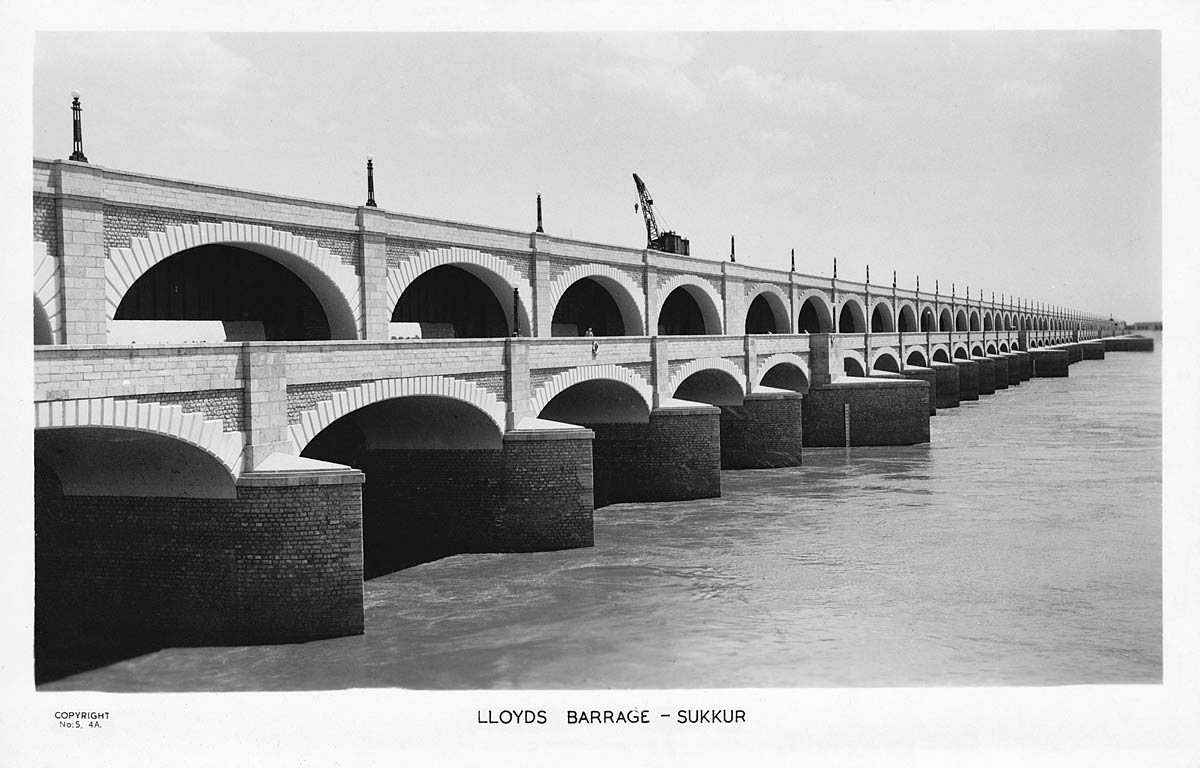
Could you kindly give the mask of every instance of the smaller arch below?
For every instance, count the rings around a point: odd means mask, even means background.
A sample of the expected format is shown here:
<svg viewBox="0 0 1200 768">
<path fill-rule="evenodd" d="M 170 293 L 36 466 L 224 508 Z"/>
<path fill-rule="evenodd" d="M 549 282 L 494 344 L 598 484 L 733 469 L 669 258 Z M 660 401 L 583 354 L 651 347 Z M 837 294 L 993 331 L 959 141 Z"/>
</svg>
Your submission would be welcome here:
<svg viewBox="0 0 1200 768">
<path fill-rule="evenodd" d="M 933 350 L 932 358 L 934 362 L 945 363 L 950 363 L 950 356 L 945 348 L 939 346 Z"/>
<path fill-rule="evenodd" d="M 709 368 L 693 373 L 682 380 L 671 396 L 676 399 L 704 403 L 719 406 L 728 406 L 741 405 L 744 401 L 744 391 L 738 378 L 725 370 Z"/>
<path fill-rule="evenodd" d="M 972 356 L 979 357 L 984 356 L 984 351 L 981 345 L 976 344 L 972 346 L 970 351 Z"/>
<path fill-rule="evenodd" d="M 926 367 L 927 363 L 924 353 L 919 350 L 913 350 L 907 355 L 906 364 L 910 366 Z"/>
<path fill-rule="evenodd" d="M 953 357 L 959 360 L 965 360 L 969 358 L 969 355 L 965 345 L 956 344 Z"/>
<path fill-rule="evenodd" d="M 987 354 L 993 355 L 997 353 L 997 346 L 993 343 L 988 343 L 986 350 Z"/>
<path fill-rule="evenodd" d="M 561 389 L 537 412 L 540 419 L 584 426 L 598 424 L 633 423 L 645 423 L 649 422 L 650 408 L 641 393 L 624 381 L 604 378 L 593 378 L 576 383 Z"/>
<path fill-rule="evenodd" d="M 1009 353 L 1009 346 L 1007 342 L 1001 342 L 999 346 L 1000 353 Z"/>
<path fill-rule="evenodd" d="M 756 386 L 770 387 L 776 389 L 784 389 L 807 394 L 810 385 L 807 370 L 802 361 L 797 358 L 794 360 L 785 358 L 797 356 L 776 355 L 764 364 L 764 370 Z M 775 359 L 779 360 L 774 363 L 770 362 Z"/>
<path fill-rule="evenodd" d="M 890 351 L 879 351 L 874 356 L 872 364 L 872 369 L 882 371 L 896 373 L 900 373 L 900 367 L 896 356 Z"/>
<path fill-rule="evenodd" d="M 744 391 L 742 383 L 745 379 L 745 374 L 738 366 L 728 359 L 716 357 L 704 357 L 689 361 L 681 366 L 669 377 L 667 391 L 673 393 L 677 392 L 686 379 L 705 370 L 712 370 L 722 372 L 735 382 L 744 397 Z M 689 399 L 679 394 L 679 399 Z"/>
<path fill-rule="evenodd" d="M 866 376 L 866 367 L 863 359 L 861 355 L 854 351 L 846 351 L 843 357 L 843 371 L 846 376 L 851 377 L 858 378 Z"/>
<path fill-rule="evenodd" d="M 641 421 L 645 422 L 652 407 L 652 387 L 641 375 L 616 364 L 600 364 L 569 369 L 556 374 L 536 388 L 530 400 L 531 408 L 535 413 L 544 414 L 547 405 L 555 398 L 569 388 L 589 381 L 600 380 L 622 384 L 637 394 L 640 399 L 646 416 Z M 619 398 L 625 397 L 616 390 L 606 389 L 603 393 Z M 550 415 L 541 417 L 555 420 Z"/>
</svg>

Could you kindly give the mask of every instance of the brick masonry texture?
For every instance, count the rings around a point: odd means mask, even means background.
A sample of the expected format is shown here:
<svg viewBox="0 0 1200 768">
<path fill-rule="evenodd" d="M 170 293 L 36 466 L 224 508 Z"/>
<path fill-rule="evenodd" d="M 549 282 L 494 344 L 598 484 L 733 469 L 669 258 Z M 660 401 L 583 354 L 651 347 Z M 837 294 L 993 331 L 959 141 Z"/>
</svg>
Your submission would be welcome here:
<svg viewBox="0 0 1200 768">
<path fill-rule="evenodd" d="M 51 472 L 38 472 L 35 511 L 35 649 L 43 678 L 74 649 L 93 643 L 175 646 L 294 642 L 363 632 L 360 484 L 240 488 L 236 499 L 209 499 L 63 496 Z"/>
<path fill-rule="evenodd" d="M 368 477 L 363 489 L 364 546 L 368 578 L 457 553 L 543 551 L 592 546 L 591 439 L 586 437 L 572 440 L 532 440 L 506 441 L 502 449 L 414 450 L 369 450 L 352 460 Z"/>
<path fill-rule="evenodd" d="M 289 424 L 299 423 L 301 414 L 305 411 L 314 408 L 318 402 L 332 400 L 336 393 L 361 384 L 361 381 L 339 381 L 327 383 L 292 385 L 287 386 L 287 412 Z"/>
<path fill-rule="evenodd" d="M 981 395 L 987 395 L 994 394 L 996 389 L 995 384 L 996 369 L 993 361 L 989 359 L 980 357 L 975 357 L 971 359 L 978 364 L 978 393 Z"/>
<path fill-rule="evenodd" d="M 1093 342 L 1089 342 L 1081 345 L 1083 353 L 1083 359 L 1105 359 L 1105 348 L 1103 343 Z"/>
<path fill-rule="evenodd" d="M 939 363 L 935 362 L 930 364 L 935 372 L 936 379 L 934 391 L 937 409 L 959 407 L 959 367 L 951 363 Z"/>
<path fill-rule="evenodd" d="M 1008 359 L 1000 356 L 988 356 L 993 363 L 994 369 L 993 385 L 995 390 L 1007 389 L 1009 385 Z"/>
<path fill-rule="evenodd" d="M 465 374 L 456 376 L 455 378 L 471 382 L 494 395 L 501 400 L 505 400 L 505 381 L 503 373 L 480 373 L 476 374 Z"/>
<path fill-rule="evenodd" d="M 937 373 L 932 369 L 926 369 L 915 369 L 909 368 L 904 370 L 903 375 L 906 378 L 924 381 L 929 385 L 929 413 L 931 416 L 936 414 L 937 404 L 936 387 L 937 383 Z"/>
<path fill-rule="evenodd" d="M 1069 356 L 1066 350 L 1056 349 L 1036 349 L 1031 352 L 1033 363 L 1033 375 L 1038 378 L 1053 377 L 1069 377 Z"/>
<path fill-rule="evenodd" d="M 720 429 L 721 469 L 751 469 L 792 466 L 800 466 L 802 462 L 803 430 L 802 397 L 747 398 L 742 406 L 720 406 Z"/>
<path fill-rule="evenodd" d="M 149 396 L 116 397 L 117 400 L 131 399 L 143 403 L 155 402 L 164 405 L 180 405 L 184 413 L 201 413 L 208 420 L 222 420 L 225 431 L 241 431 L 244 427 L 244 391 L 239 389 L 165 393 Z"/>
<path fill-rule="evenodd" d="M 912 445 L 929 442 L 928 384 L 916 381 L 890 381 L 888 385 L 838 384 L 810 389 L 803 401 L 805 447 L 845 447 L 845 404 L 850 405 L 850 446 Z"/>
<path fill-rule="evenodd" d="M 959 368 L 959 393 L 960 401 L 975 401 L 979 399 L 979 367 L 976 362 L 956 359 L 953 364 Z"/>
<path fill-rule="evenodd" d="M 235 221 L 256 224 L 262 224 L 303 237 L 314 240 L 334 254 L 345 264 L 353 265 L 359 275 L 362 271 L 360 246 L 357 233 L 333 231 L 279 224 L 275 222 L 243 218 L 220 218 L 182 211 L 173 211 L 152 208 L 106 205 L 104 209 L 105 223 L 104 241 L 106 250 L 118 247 L 129 247 L 132 237 L 145 237 L 149 232 L 163 231 L 170 225 L 198 224 L 204 222 L 219 223 L 223 221 Z"/>
<path fill-rule="evenodd" d="M 419 257 L 425 252 L 454 246 L 441 242 L 436 242 L 390 237 L 386 239 L 385 254 L 386 265 L 391 268 L 399 268 L 403 263 Z M 532 257 L 531 253 L 478 248 L 474 246 L 462 246 L 470 249 L 492 254 L 511 266 L 524 280 L 529 281 L 532 273 L 530 264 Z"/>
<path fill-rule="evenodd" d="M 659 412 L 651 413 L 649 424 L 586 424 L 595 434 L 593 445 L 594 494 L 596 507 L 622 502 L 643 501 L 673 501 L 720 496 L 720 413 L 714 409 L 710 412 L 666 416 Z"/>
<path fill-rule="evenodd" d="M 37 196 L 33 197 L 33 240 L 46 243 L 50 254 L 59 254 L 58 239 L 57 208 L 57 200 L 48 197 Z"/>
<path fill-rule="evenodd" d="M 1020 360 L 1018 356 L 1012 353 L 1005 355 L 1008 368 L 1008 382 L 1009 386 L 1017 386 L 1021 383 Z"/>
</svg>

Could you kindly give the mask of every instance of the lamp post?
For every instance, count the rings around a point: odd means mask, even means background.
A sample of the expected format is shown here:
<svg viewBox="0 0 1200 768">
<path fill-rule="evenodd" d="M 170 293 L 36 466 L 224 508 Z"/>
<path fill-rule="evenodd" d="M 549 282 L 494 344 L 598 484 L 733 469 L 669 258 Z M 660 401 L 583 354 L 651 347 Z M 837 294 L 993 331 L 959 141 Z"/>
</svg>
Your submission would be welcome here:
<svg viewBox="0 0 1200 768">
<path fill-rule="evenodd" d="M 373 160 L 373 156 L 368 156 L 367 161 L 367 172 L 368 194 L 368 198 L 365 204 L 368 207 L 377 207 L 374 195 Z"/>
<path fill-rule="evenodd" d="M 87 163 L 88 161 L 83 151 L 81 114 L 82 110 L 80 99 L 80 94 L 77 90 L 72 92 L 73 138 L 73 152 L 69 159 L 73 161 Z"/>
</svg>

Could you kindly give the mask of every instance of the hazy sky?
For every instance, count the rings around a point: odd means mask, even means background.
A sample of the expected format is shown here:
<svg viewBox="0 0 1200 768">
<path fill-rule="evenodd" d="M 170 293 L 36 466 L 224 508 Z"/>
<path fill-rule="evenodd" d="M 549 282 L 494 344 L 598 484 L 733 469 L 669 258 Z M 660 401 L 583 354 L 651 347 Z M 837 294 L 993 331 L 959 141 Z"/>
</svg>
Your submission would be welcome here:
<svg viewBox="0 0 1200 768">
<path fill-rule="evenodd" d="M 841 277 L 861 281 L 870 263 L 873 283 L 890 283 L 893 268 L 902 287 L 951 288 L 1019 296 L 1134 320 L 1161 318 L 1160 42 L 1158 32 L 819 32 L 815 33 L 597 34 L 189 34 L 39 33 L 33 72 L 33 150 L 38 158 L 70 155 L 70 90 L 83 91 L 85 152 L 93 164 L 347 204 L 365 201 L 365 156 L 375 155 L 377 201 L 388 210 L 521 230 L 534 228 L 534 195 L 543 194 L 546 229 L 550 234 L 633 247 L 645 245 L 631 172 L 642 175 L 668 225 L 690 239 L 693 256 L 728 259 L 730 234 L 737 236 L 737 261 L 785 269 L 793 247 L 799 271 L 826 276 L 836 255 Z"/>
</svg>

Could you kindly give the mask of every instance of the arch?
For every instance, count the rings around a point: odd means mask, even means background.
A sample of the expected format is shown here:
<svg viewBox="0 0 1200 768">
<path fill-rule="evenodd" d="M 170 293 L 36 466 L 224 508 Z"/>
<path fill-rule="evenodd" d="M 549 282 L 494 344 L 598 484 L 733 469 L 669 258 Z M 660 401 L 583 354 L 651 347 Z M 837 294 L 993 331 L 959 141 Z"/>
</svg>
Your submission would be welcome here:
<svg viewBox="0 0 1200 768">
<path fill-rule="evenodd" d="M 429 249 L 395 267 L 387 268 L 387 303 L 389 316 L 394 312 L 405 290 L 424 273 L 441 266 L 455 266 L 480 279 L 495 295 L 502 308 L 509 308 L 504 314 L 511 334 L 511 311 L 514 288 L 519 289 L 518 302 L 518 332 L 523 335 L 531 335 L 530 313 L 528 303 L 533 294 L 530 284 L 507 262 L 492 254 L 473 249 L 454 246 Z"/>
<path fill-rule="evenodd" d="M 110 397 L 79 400 L 62 400 L 38 402 L 35 406 L 35 430 L 84 427 L 100 427 L 157 434 L 175 439 L 199 449 L 212 456 L 226 468 L 233 479 L 241 473 L 244 437 L 242 432 L 226 432 L 222 421 L 204 419 L 203 415 L 196 413 L 184 413 L 180 405 L 163 405 L 156 403 L 140 403 L 135 400 L 119 400 Z"/>
<path fill-rule="evenodd" d="M 928 305 L 924 305 L 921 310 L 920 327 L 920 332 L 932 332 L 938 330 L 936 315 L 932 307 Z"/>
<path fill-rule="evenodd" d="M 749 290 L 747 294 L 751 299 L 748 305 L 745 331 L 746 335 L 752 333 L 751 326 L 751 315 L 754 311 L 755 306 L 761 301 L 765 304 L 773 321 L 773 328 L 772 333 L 781 334 L 792 333 L 792 324 L 789 317 L 788 299 L 778 287 L 770 284 L 760 284 Z"/>
<path fill-rule="evenodd" d="M 112 321 L 124 296 L 139 278 L 160 262 L 180 252 L 205 245 L 228 245 L 242 248 L 274 260 L 297 275 L 315 294 L 329 321 L 331 337 L 335 339 L 359 338 L 363 320 L 359 278 L 352 265 L 342 264 L 341 259 L 313 240 L 267 226 L 225 221 L 167 226 L 165 230 L 131 238 L 130 246 L 111 248 L 105 265 L 106 291 L 106 318 Z"/>
<path fill-rule="evenodd" d="M 33 240 L 33 287 L 35 311 L 35 329 L 39 322 L 39 313 L 44 316 L 44 324 L 40 332 L 49 336 L 49 340 L 35 343 L 53 344 L 61 340 L 60 279 L 57 258 L 50 253 L 46 243 Z M 35 330 L 35 340 L 39 333 Z"/>
<path fill-rule="evenodd" d="M 571 386 L 593 380 L 605 380 L 618 382 L 626 385 L 633 389 L 645 404 L 648 412 L 653 408 L 653 390 L 649 382 L 638 373 L 614 364 L 600 364 L 570 369 L 556 374 L 536 388 L 530 402 L 534 413 L 540 413 L 553 398 Z"/>
<path fill-rule="evenodd" d="M 950 308 L 946 307 L 943 307 L 940 313 L 939 318 L 938 331 L 954 331 L 954 320 Z"/>
<path fill-rule="evenodd" d="M 950 362 L 950 356 L 944 345 L 937 345 L 934 349 L 932 356 L 933 362 L 948 363 Z"/>
<path fill-rule="evenodd" d="M 745 392 L 744 386 L 745 375 L 741 368 L 728 359 L 716 357 L 705 357 L 691 360 L 684 364 L 668 378 L 667 391 L 672 397 L 685 380 L 698 373 L 708 370 L 720 371 L 728 375 L 736 382 L 744 398 Z"/>
<path fill-rule="evenodd" d="M 856 378 L 866 376 L 866 367 L 865 362 L 861 354 L 853 350 L 846 350 L 843 354 L 842 362 L 844 375 Z"/>
<path fill-rule="evenodd" d="M 487 415 L 502 433 L 505 429 L 506 405 L 495 395 L 472 382 L 452 377 L 424 376 L 418 377 L 385 379 L 368 382 L 330 393 L 329 398 L 300 413 L 298 422 L 290 425 L 289 430 L 298 454 L 304 450 L 315 436 L 335 421 L 354 411 L 380 401 L 409 396 L 433 396 L 459 400 L 472 405 Z"/>
<path fill-rule="evenodd" d="M 912 333 L 919 332 L 919 328 L 916 309 L 911 302 L 903 301 L 900 304 L 897 319 L 896 329 L 902 333 Z"/>
<path fill-rule="evenodd" d="M 1002 353 L 1009 353 L 1009 346 L 1007 342 L 1001 342 L 999 346 L 999 351 Z"/>
<path fill-rule="evenodd" d="M 895 327 L 892 309 L 890 305 L 886 299 L 879 299 L 872 305 L 871 316 L 870 329 L 872 333 L 889 333 L 894 332 Z"/>
<path fill-rule="evenodd" d="M 864 333 L 867 329 L 866 317 L 862 304 L 853 296 L 844 301 L 838 315 L 837 333 Z"/>
<path fill-rule="evenodd" d="M 964 309 L 959 309 L 955 316 L 955 325 L 954 330 L 958 332 L 966 332 L 969 328 L 968 316 Z"/>
<path fill-rule="evenodd" d="M 980 319 L 980 313 L 976 310 L 971 310 L 969 317 L 970 329 L 972 331 L 977 331 L 981 330 Z"/>
<path fill-rule="evenodd" d="M 989 342 L 987 345 L 986 350 L 987 354 L 992 355 L 997 354 L 997 348 L 995 343 Z"/>
<path fill-rule="evenodd" d="M 923 367 L 927 367 L 927 360 L 922 349 L 912 349 L 908 354 L 906 360 L 906 365 L 910 366 Z"/>
<path fill-rule="evenodd" d="M 33 341 L 34 345 L 50 345 L 54 343 L 54 334 L 46 311 L 36 295 L 33 298 Z"/>
<path fill-rule="evenodd" d="M 782 389 L 788 389 L 804 393 L 808 391 L 810 378 L 807 362 L 801 357 L 793 353 L 780 353 L 769 356 L 758 365 L 758 373 L 753 389 L 764 386 Z"/>
<path fill-rule="evenodd" d="M 876 351 L 872 356 L 872 361 L 871 366 L 872 370 L 876 370 L 897 373 L 901 370 L 895 351 L 889 348 Z"/>
<path fill-rule="evenodd" d="M 734 406 L 743 404 L 745 397 L 744 387 L 740 378 L 731 374 L 727 371 L 714 368 L 706 368 L 683 378 L 676 389 L 672 391 L 672 397 L 679 400 L 705 403 L 717 406 Z"/>
<path fill-rule="evenodd" d="M 970 357 L 964 344 L 955 344 L 954 354 L 953 357 L 957 360 L 966 360 Z"/>
<path fill-rule="evenodd" d="M 724 327 L 724 320 L 722 310 L 723 303 L 712 287 L 707 282 L 686 274 L 677 274 L 660 285 L 657 294 L 659 299 L 658 314 L 661 319 L 663 309 L 675 291 L 682 288 L 696 303 L 700 311 L 706 335 L 722 334 Z"/>
<path fill-rule="evenodd" d="M 797 333 L 833 333 L 834 329 L 832 310 L 828 298 L 823 292 L 816 290 L 809 290 L 802 293 L 798 298 L 800 306 L 797 316 Z"/>
<path fill-rule="evenodd" d="M 992 331 L 994 328 L 993 313 L 984 311 L 983 316 L 983 331 Z"/>
<path fill-rule="evenodd" d="M 607 290 L 618 306 L 625 329 L 625 335 L 638 336 L 647 334 L 641 300 L 643 288 L 625 273 L 608 265 L 594 264 L 579 264 L 568 269 L 552 281 L 549 292 L 549 300 L 552 316 L 565 293 L 574 283 L 586 278 L 594 280 Z"/>
<path fill-rule="evenodd" d="M 970 350 L 971 356 L 976 357 L 980 357 L 984 356 L 984 351 L 981 345 L 976 343 L 972 345 Z"/>
</svg>

